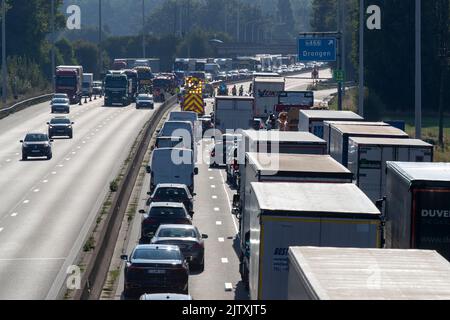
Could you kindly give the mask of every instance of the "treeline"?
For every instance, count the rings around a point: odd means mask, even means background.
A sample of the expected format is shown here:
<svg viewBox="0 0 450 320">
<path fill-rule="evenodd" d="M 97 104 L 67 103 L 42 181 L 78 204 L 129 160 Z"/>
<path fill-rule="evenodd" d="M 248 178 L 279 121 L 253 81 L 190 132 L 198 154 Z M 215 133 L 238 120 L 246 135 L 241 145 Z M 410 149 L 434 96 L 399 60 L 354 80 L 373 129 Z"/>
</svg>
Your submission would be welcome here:
<svg viewBox="0 0 450 320">
<path fill-rule="evenodd" d="M 382 30 L 365 30 L 365 84 L 367 88 L 366 106 L 367 116 L 377 118 L 380 114 L 401 112 L 413 114 L 414 108 L 415 40 L 414 36 L 415 26 L 415 0 L 372 0 L 365 5 L 377 5 L 381 7 Z M 441 94 L 446 105 L 450 99 L 448 77 L 448 59 L 440 57 L 441 47 L 445 47 L 449 43 L 448 32 L 449 0 L 436 0 L 434 1 L 422 1 L 422 59 L 423 81 L 423 106 L 424 112 L 435 112 L 439 110 L 439 101 Z M 358 79 L 359 21 L 359 0 L 344 0 L 347 6 L 346 29 L 347 41 L 347 69 L 348 79 Z M 315 31 L 332 31 L 337 30 L 337 0 L 313 0 L 312 9 L 312 26 Z"/>
</svg>

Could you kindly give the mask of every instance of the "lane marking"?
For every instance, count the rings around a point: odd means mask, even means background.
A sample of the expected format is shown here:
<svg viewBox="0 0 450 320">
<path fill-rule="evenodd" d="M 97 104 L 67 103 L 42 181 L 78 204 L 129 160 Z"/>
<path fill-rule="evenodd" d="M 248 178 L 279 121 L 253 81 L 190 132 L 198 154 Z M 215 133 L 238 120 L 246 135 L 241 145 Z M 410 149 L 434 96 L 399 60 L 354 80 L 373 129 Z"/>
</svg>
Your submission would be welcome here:
<svg viewBox="0 0 450 320">
<path fill-rule="evenodd" d="M 218 196 L 214 195 L 213 194 L 212 199 L 218 199 Z"/>
<path fill-rule="evenodd" d="M 71 158 L 67 158 L 64 160 L 69 161 L 71 160 Z"/>
<path fill-rule="evenodd" d="M 18 213 L 14 212 L 16 213 L 12 213 L 11 216 L 12 217 L 14 217 L 18 215 Z"/>
<path fill-rule="evenodd" d="M 27 204 L 31 201 L 28 200 L 25 200 L 24 199 L 23 204 Z"/>
<path fill-rule="evenodd" d="M 40 191 L 39 189 L 35 189 L 35 190 L 32 191 L 36 193 Z"/>
<path fill-rule="evenodd" d="M 64 260 L 67 258 L 0 258 L 0 261 L 47 261 L 60 260 Z M 3 228 L 0 228 L 0 232 L 2 229 Z"/>
<path fill-rule="evenodd" d="M 218 240 L 219 242 L 223 242 L 226 240 L 222 237 L 219 237 Z"/>
<path fill-rule="evenodd" d="M 11 160 L 12 159 L 7 159 L 6 162 L 10 162 Z"/>
<path fill-rule="evenodd" d="M 52 175 L 56 175 L 57 173 L 58 172 L 54 171 L 53 170 Z"/>
<path fill-rule="evenodd" d="M 215 178 L 211 176 L 211 177 L 208 178 L 211 180 L 213 180 Z"/>
<path fill-rule="evenodd" d="M 228 258 L 221 258 L 221 262 L 224 264 L 225 264 L 229 263 Z"/>
<path fill-rule="evenodd" d="M 222 221 L 216 221 L 216 225 L 222 225 Z"/>
<path fill-rule="evenodd" d="M 0 226 L 0 231 L 1 233 L 4 229 L 5 228 L 1 228 Z"/>
<path fill-rule="evenodd" d="M 225 283 L 225 291 L 231 291 L 233 290 L 233 286 L 232 283 Z"/>
<path fill-rule="evenodd" d="M 211 189 L 212 187 L 213 189 L 217 187 L 215 185 L 211 185 Z"/>
<path fill-rule="evenodd" d="M 60 167 L 60 168 L 65 166 L 63 164 L 59 164 L 58 167 Z"/>
<path fill-rule="evenodd" d="M 48 183 L 48 180 L 43 180 L 42 183 Z"/>
<path fill-rule="evenodd" d="M 71 153 L 75 155 L 77 153 L 74 151 Z"/>
<path fill-rule="evenodd" d="M 215 206 L 214 211 L 218 212 L 219 210 L 220 212 L 220 208 L 216 207 Z"/>
<path fill-rule="evenodd" d="M 235 230 L 238 235 L 239 231 L 234 215 L 231 213 L 232 211 L 231 200 L 225 186 L 225 181 L 223 177 L 222 171 L 219 171 L 220 175 L 222 179 L 222 185 L 225 192 L 226 196 L 228 200 L 227 202 L 230 210 L 230 216 L 231 214 L 232 219 L 235 229 Z"/>
</svg>

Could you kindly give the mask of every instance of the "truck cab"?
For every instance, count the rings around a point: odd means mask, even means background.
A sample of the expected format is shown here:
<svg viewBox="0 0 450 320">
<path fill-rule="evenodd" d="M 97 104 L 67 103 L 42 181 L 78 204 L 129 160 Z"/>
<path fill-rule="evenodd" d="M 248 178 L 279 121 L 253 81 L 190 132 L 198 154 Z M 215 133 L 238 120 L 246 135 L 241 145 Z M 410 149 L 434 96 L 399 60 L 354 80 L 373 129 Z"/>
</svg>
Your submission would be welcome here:
<svg viewBox="0 0 450 320">
<path fill-rule="evenodd" d="M 114 104 L 121 104 L 124 106 L 128 105 L 131 101 L 132 93 L 132 84 L 131 80 L 127 78 L 126 74 L 116 74 L 111 73 L 106 75 L 105 80 L 105 106 L 110 106 Z"/>
</svg>

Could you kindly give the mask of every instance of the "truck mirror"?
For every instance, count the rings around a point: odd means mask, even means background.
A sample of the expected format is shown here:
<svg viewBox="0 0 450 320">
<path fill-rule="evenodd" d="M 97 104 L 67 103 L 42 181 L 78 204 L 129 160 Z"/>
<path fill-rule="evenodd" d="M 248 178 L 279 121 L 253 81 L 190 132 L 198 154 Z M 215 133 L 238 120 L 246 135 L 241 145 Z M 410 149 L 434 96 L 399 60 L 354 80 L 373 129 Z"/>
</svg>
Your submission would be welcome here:
<svg viewBox="0 0 450 320">
<path fill-rule="evenodd" d="M 146 166 L 146 172 L 150 174 L 151 172 L 151 168 L 148 164 L 148 166 Z"/>
<path fill-rule="evenodd" d="M 199 172 L 198 168 L 194 168 L 194 174 L 197 175 L 199 174 Z"/>
</svg>

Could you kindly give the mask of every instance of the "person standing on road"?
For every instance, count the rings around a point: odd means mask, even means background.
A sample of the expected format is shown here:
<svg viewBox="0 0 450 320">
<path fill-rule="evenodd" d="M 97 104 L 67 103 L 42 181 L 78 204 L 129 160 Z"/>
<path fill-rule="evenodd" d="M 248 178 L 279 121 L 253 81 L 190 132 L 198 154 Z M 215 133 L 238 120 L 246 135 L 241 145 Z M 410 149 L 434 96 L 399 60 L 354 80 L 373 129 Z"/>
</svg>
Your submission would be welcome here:
<svg viewBox="0 0 450 320">
<path fill-rule="evenodd" d="M 232 95 L 235 96 L 237 95 L 237 89 L 235 84 L 232 89 Z"/>
<path fill-rule="evenodd" d="M 288 120 L 288 116 L 286 112 L 281 112 L 277 121 L 278 127 L 280 131 L 289 131 Z"/>
</svg>

